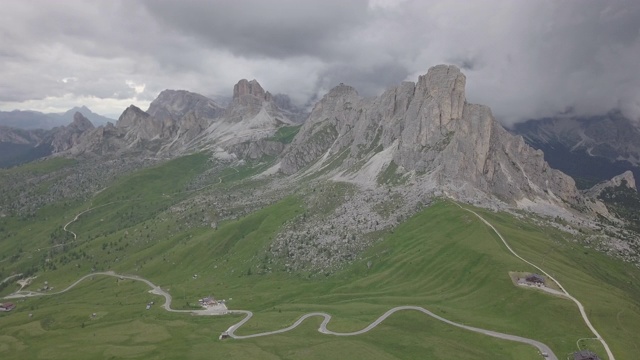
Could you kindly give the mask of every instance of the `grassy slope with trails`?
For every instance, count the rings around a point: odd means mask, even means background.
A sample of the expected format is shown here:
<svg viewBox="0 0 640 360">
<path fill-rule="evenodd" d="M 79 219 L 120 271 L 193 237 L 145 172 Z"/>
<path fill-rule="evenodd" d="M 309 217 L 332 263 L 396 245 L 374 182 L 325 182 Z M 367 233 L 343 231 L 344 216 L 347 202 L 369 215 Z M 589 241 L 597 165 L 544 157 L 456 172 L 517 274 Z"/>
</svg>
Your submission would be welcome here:
<svg viewBox="0 0 640 360">
<path fill-rule="evenodd" d="M 362 259 L 329 278 L 318 274 L 286 274 L 270 261 L 266 248 L 284 221 L 306 211 L 300 199 L 294 196 L 241 219 L 221 224 L 218 230 L 208 228 L 180 229 L 181 224 L 153 206 L 137 208 L 107 206 L 80 219 L 72 228 L 82 237 L 92 235 L 76 249 L 94 258 L 73 260 L 40 276 L 39 281 L 46 279 L 59 289 L 89 271 L 97 260 L 98 266 L 146 277 L 172 292 L 175 306 L 187 306 L 206 294 L 228 299 L 230 308 L 253 310 L 256 316 L 238 332 L 244 334 L 286 327 L 307 311 L 326 311 L 334 316 L 329 328 L 336 331 L 359 330 L 394 305 L 421 305 L 451 320 L 475 326 L 533 338 L 551 346 L 560 357 L 575 349 L 576 339 L 590 336 L 572 302 L 513 286 L 507 272 L 532 270 L 508 253 L 495 234 L 472 215 L 449 203 L 441 202 L 416 215 L 363 254 Z M 78 357 L 201 358 L 213 353 L 233 358 L 323 358 L 341 356 L 383 358 L 539 359 L 533 348 L 455 329 L 418 313 L 397 313 L 370 333 L 349 339 L 324 336 L 315 332 L 320 320 L 315 318 L 291 333 L 249 340 L 218 342 L 216 336 L 241 317 L 200 318 L 165 313 L 157 306 L 146 312 L 143 305 L 154 298 L 142 284 L 98 277 L 65 294 L 20 302 L 16 312 L 0 315 L 0 352 L 3 358 L 71 358 Z M 638 302 L 638 270 L 591 251 L 585 255 L 582 248 L 559 238 L 559 233 L 529 225 L 505 215 L 482 212 L 525 258 L 540 264 L 542 254 L 547 253 L 544 263 L 587 308 L 594 322 L 619 359 L 630 358 L 640 332 Z M 185 162 L 175 161 L 159 167 L 155 192 L 180 191 L 173 177 Z M 125 179 L 118 182 L 134 196 L 140 194 L 153 205 L 154 192 L 138 188 L 142 185 Z M 125 210 L 141 215 L 135 226 L 126 225 L 117 219 Z M 258 276 L 263 267 L 271 267 L 276 271 Z M 94 204 L 118 195 L 107 196 L 94 200 Z M 95 312 L 99 316 L 93 320 L 88 316 Z M 214 186 L 235 186 L 225 183 Z"/>
</svg>

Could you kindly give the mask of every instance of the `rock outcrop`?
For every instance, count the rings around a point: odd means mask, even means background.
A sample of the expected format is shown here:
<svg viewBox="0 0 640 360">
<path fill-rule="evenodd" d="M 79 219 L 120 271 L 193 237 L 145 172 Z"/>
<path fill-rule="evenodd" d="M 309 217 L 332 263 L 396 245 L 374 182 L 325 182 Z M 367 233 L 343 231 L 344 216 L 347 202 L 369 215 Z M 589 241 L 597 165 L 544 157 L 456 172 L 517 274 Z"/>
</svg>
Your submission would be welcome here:
<svg viewBox="0 0 640 360">
<path fill-rule="evenodd" d="M 543 153 L 526 145 L 523 139 L 509 134 L 493 117 L 489 107 L 467 103 L 464 90 L 466 78 L 455 66 L 440 65 L 430 69 L 426 75 L 420 77 L 417 83 L 405 82 L 373 99 L 362 99 L 353 88 L 342 84 L 334 88 L 317 104 L 291 145 L 282 155 L 280 170 L 286 174 L 293 174 L 305 168 L 309 171 L 331 168 L 338 178 L 374 184 L 384 170 L 392 166 L 404 173 L 419 177 L 427 177 L 437 183 L 449 188 L 470 186 L 511 203 L 524 199 L 577 203 L 582 201 L 572 178 L 558 171 L 550 168 L 543 158 Z"/>
<path fill-rule="evenodd" d="M 617 188 L 621 186 L 625 186 L 630 189 L 637 191 L 636 183 L 634 175 L 631 171 L 627 171 L 611 179 L 600 183 L 589 189 L 585 192 L 588 197 L 595 199 L 597 199 L 600 195 L 605 189 L 613 188 Z"/>
<path fill-rule="evenodd" d="M 214 119 L 220 117 L 224 112 L 224 108 L 211 99 L 196 93 L 183 90 L 164 90 L 158 96 L 150 105 L 147 113 L 162 122 L 170 121 L 173 123 L 179 122 L 188 113 L 192 112 L 194 117 L 199 118 Z"/>
<path fill-rule="evenodd" d="M 255 97 L 263 101 L 272 101 L 272 97 L 270 93 L 265 91 L 258 82 L 254 79 L 250 81 L 242 79 L 234 86 L 233 93 L 233 99 L 240 99 L 246 95 L 250 95 Z"/>
<path fill-rule="evenodd" d="M 74 147 L 70 152 L 74 154 L 90 154 L 105 155 L 110 154 L 141 153 L 150 156 L 173 157 L 181 154 L 209 149 L 226 154 L 231 153 L 238 157 L 256 159 L 265 155 L 274 156 L 282 151 L 284 144 L 266 140 L 273 135 L 281 126 L 294 124 L 277 106 L 269 92 L 265 91 L 256 80 L 241 80 L 234 88 L 234 97 L 230 104 L 224 108 L 211 99 L 198 94 L 182 90 L 165 90 L 152 102 L 146 112 L 133 105 L 126 109 L 115 124 L 98 128 L 85 138 L 84 143 Z"/>
<path fill-rule="evenodd" d="M 74 119 L 72 123 L 66 126 L 54 128 L 51 133 L 50 136 L 42 141 L 51 145 L 53 153 L 59 153 L 70 149 L 80 143 L 81 137 L 94 129 L 94 125 L 83 115 L 79 112 L 74 113 Z"/>
</svg>

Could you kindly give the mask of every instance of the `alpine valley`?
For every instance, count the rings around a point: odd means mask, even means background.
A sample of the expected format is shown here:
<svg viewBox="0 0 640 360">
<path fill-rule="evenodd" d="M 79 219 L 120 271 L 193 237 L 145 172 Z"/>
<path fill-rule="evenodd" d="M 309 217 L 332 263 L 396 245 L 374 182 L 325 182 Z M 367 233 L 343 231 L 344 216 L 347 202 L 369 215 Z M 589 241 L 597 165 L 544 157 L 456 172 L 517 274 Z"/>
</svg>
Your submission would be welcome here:
<svg viewBox="0 0 640 360">
<path fill-rule="evenodd" d="M 0 313 L 0 355 L 3 359 L 170 358 L 212 358 L 531 359 L 564 359 L 575 352 L 589 350 L 603 359 L 637 359 L 640 344 L 640 201 L 634 176 L 638 171 L 637 127 L 616 113 L 597 119 L 551 119 L 531 121 L 507 130 L 494 118 L 489 107 L 466 102 L 466 77 L 456 66 L 436 65 L 414 82 L 404 82 L 375 97 L 363 97 L 350 85 L 338 84 L 308 110 L 295 106 L 286 94 L 271 95 L 255 80 L 241 80 L 232 88 L 233 99 L 226 105 L 185 90 L 163 90 L 146 111 L 132 105 L 116 120 L 96 127 L 85 111 L 76 111 L 70 124 L 43 129 L 0 127 L 1 155 L 0 186 L 0 296 L 7 311 Z M 606 171 L 589 168 L 591 156 L 598 156 Z M 616 125 L 613 135 L 598 130 L 605 120 Z"/>
</svg>

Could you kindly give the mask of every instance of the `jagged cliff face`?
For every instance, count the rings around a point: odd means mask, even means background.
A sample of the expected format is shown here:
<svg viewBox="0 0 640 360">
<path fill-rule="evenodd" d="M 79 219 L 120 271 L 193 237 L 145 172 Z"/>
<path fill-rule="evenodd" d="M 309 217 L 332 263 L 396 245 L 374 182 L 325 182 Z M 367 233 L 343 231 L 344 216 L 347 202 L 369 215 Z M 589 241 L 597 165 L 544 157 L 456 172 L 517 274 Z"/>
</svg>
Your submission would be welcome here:
<svg viewBox="0 0 640 360">
<path fill-rule="evenodd" d="M 631 171 L 627 171 L 608 180 L 604 181 L 585 191 L 585 194 L 589 197 L 593 199 L 597 199 L 601 194 L 604 190 L 609 189 L 616 188 L 622 186 L 626 187 L 637 192 L 635 177 Z"/>
<path fill-rule="evenodd" d="M 178 121 L 189 113 L 193 113 L 194 117 L 200 118 L 215 119 L 224 113 L 224 108 L 212 100 L 204 96 L 194 93 L 182 90 L 164 90 L 158 96 L 150 105 L 146 113 L 161 121 L 169 120 Z"/>
<path fill-rule="evenodd" d="M 285 146 L 265 140 L 274 134 L 280 126 L 293 124 L 291 120 L 280 111 L 269 92 L 265 91 L 256 80 L 241 80 L 234 88 L 234 97 L 228 107 L 224 108 L 212 100 L 201 95 L 181 90 L 164 90 L 151 104 L 146 112 L 133 105 L 126 109 L 115 124 L 97 128 L 84 138 L 83 142 L 69 151 L 73 154 L 94 154 L 99 155 L 133 153 L 141 153 L 147 156 L 161 156 L 168 157 L 208 149 L 227 157 L 232 154 L 238 157 L 259 158 L 264 155 L 278 155 Z"/>
<path fill-rule="evenodd" d="M 561 172 L 551 169 L 544 160 L 542 152 L 534 150 L 525 144 L 522 138 L 511 135 L 495 121 L 488 107 L 466 103 L 464 88 L 466 79 L 457 67 L 440 65 L 430 69 L 426 75 L 420 77 L 417 83 L 405 82 L 374 99 L 361 99 L 353 88 L 341 84 L 329 92 L 317 105 L 291 145 L 283 154 L 280 167 L 283 173 L 293 174 L 303 170 L 308 172 L 331 168 L 337 178 L 367 183 L 375 185 L 381 174 L 391 166 L 399 168 L 398 172 L 416 177 L 426 177 L 441 185 L 469 185 L 510 202 L 526 199 L 579 202 L 580 196 L 572 179 Z"/>
<path fill-rule="evenodd" d="M 56 153 L 68 150 L 80 143 L 83 137 L 95 128 L 93 124 L 83 115 L 79 112 L 74 113 L 74 119 L 72 123 L 66 126 L 58 127 L 53 129 L 49 137 L 48 137 L 42 141 L 51 145 L 53 153 Z"/>
</svg>

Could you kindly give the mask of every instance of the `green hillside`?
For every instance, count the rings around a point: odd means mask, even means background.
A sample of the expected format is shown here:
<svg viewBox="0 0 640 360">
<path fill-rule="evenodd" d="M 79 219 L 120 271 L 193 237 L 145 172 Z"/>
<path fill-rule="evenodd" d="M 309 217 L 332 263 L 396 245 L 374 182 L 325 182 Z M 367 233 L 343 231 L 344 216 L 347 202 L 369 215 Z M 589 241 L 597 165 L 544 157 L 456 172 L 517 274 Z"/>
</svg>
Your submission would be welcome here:
<svg viewBox="0 0 640 360">
<path fill-rule="evenodd" d="M 288 327 L 303 314 L 322 310 L 334 316 L 327 328 L 341 332 L 360 330 L 393 306 L 419 305 L 455 322 L 539 340 L 550 346 L 560 358 L 575 350 L 577 339 L 592 337 L 574 304 L 566 299 L 512 285 L 508 271 L 536 271 L 512 255 L 493 232 L 475 216 L 449 201 L 438 201 L 388 233 L 351 264 L 334 274 L 286 271 L 286 258 L 273 258 L 268 248 L 284 224 L 308 211 L 302 190 L 244 216 L 241 209 L 223 209 L 215 200 L 256 187 L 260 182 L 243 177 L 219 179 L 230 173 L 228 169 L 208 175 L 211 181 L 197 184 L 214 199 L 204 207 L 188 207 L 195 200 L 194 181 L 211 167 L 205 155 L 192 155 L 129 175 L 86 202 L 53 204 L 39 211 L 29 223 L 10 217 L 0 219 L 4 234 L 12 234 L 0 241 L 0 280 L 13 272 L 28 269 L 38 275 L 29 289 L 35 290 L 46 281 L 58 291 L 89 272 L 108 270 L 145 277 L 173 294 L 173 308 L 192 309 L 199 298 L 209 295 L 226 300 L 228 308 L 254 311 L 255 317 L 236 332 L 242 335 Z M 235 315 L 200 317 L 166 312 L 159 306 L 163 299 L 148 293 L 148 286 L 138 282 L 98 276 L 63 294 L 14 301 L 19 307 L 10 313 L 0 313 L 0 355 L 3 359 L 166 358 L 273 358 L 306 359 L 320 358 L 419 359 L 540 359 L 534 347 L 492 338 L 453 327 L 416 312 L 399 312 L 368 333 L 353 337 L 335 337 L 316 332 L 321 319 L 315 317 L 289 333 L 252 339 L 218 341 L 218 335 L 243 317 Z M 570 235 L 509 216 L 476 209 L 508 239 L 515 251 L 554 274 L 570 292 L 584 304 L 594 325 L 608 342 L 618 359 L 632 359 L 639 347 L 640 319 L 640 270 L 574 243 Z M 222 210 L 239 213 L 236 219 L 221 221 L 215 229 L 208 225 Z M 75 241 L 60 229 L 82 211 L 98 206 L 67 227 L 79 236 Z M 581 342 L 604 356 L 598 342 Z M 252 174 L 255 163 L 232 173 Z M 53 243 L 66 244 L 53 250 L 37 250 Z M 13 284 L 0 292 L 3 296 L 16 289 Z M 157 303 L 148 311 L 144 306 L 151 300 Z"/>
</svg>

